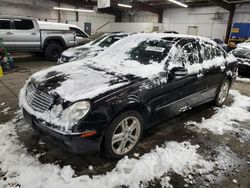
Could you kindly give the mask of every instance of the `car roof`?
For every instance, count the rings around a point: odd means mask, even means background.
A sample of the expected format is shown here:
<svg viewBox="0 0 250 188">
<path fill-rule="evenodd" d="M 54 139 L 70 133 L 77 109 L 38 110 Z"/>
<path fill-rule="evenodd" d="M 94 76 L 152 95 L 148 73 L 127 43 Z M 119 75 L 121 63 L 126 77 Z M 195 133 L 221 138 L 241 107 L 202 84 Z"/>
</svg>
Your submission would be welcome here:
<svg viewBox="0 0 250 188">
<path fill-rule="evenodd" d="M 165 33 L 138 33 L 133 35 L 135 37 L 145 38 L 145 40 L 164 39 L 169 40 L 174 42 L 181 41 L 186 42 L 190 41 L 197 40 L 205 42 L 208 42 L 214 45 L 217 45 L 217 43 L 209 38 L 205 37 L 190 35 L 183 34 Z"/>
<path fill-rule="evenodd" d="M 6 18 L 15 19 L 13 18 L 21 19 L 25 19 L 34 20 L 35 19 L 36 21 L 36 18 L 25 16 L 11 15 L 0 15 L 0 18 L 4 18 L 8 19 Z"/>
</svg>

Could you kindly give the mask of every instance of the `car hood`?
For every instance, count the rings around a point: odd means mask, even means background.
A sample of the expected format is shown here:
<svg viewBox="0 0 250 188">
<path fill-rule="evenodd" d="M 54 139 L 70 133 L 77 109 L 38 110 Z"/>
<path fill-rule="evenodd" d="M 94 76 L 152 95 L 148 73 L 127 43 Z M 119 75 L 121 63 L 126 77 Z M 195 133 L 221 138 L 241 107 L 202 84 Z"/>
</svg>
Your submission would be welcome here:
<svg viewBox="0 0 250 188">
<path fill-rule="evenodd" d="M 243 43 L 237 44 L 237 47 L 243 48 L 247 48 L 250 49 L 250 42 L 245 42 Z"/>
<path fill-rule="evenodd" d="M 75 57 L 79 56 L 92 52 L 97 52 L 103 49 L 103 48 L 97 46 L 89 47 L 91 46 L 87 46 L 83 45 L 85 46 L 74 47 L 76 48 L 70 48 L 66 50 L 62 53 L 62 56 L 69 57 Z"/>
<path fill-rule="evenodd" d="M 29 83 L 33 83 L 37 88 L 53 95 L 58 95 L 61 99 L 72 102 L 85 99 L 91 99 L 107 92 L 111 92 L 111 91 L 131 83 L 131 81 L 136 79 L 136 77 L 128 74 L 126 75 L 117 74 L 92 67 L 78 61 L 68 64 L 64 64 L 57 66 L 35 73 L 30 79 Z"/>
<path fill-rule="evenodd" d="M 241 58 L 250 59 L 250 48 L 244 48 L 240 47 L 239 49 L 239 47 L 234 50 L 233 51 L 233 55 L 238 58 Z"/>
</svg>

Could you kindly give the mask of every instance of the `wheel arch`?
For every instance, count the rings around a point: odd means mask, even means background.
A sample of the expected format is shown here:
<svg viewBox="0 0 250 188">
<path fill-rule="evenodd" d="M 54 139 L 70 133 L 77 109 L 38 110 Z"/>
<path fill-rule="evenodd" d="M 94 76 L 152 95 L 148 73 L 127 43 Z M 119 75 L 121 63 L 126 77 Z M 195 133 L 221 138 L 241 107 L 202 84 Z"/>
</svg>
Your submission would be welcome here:
<svg viewBox="0 0 250 188">
<path fill-rule="evenodd" d="M 149 110 L 146 105 L 142 104 L 143 103 L 133 102 L 135 103 L 130 103 L 126 105 L 125 105 L 112 116 L 108 122 L 106 127 L 102 134 L 100 145 L 99 151 L 103 152 L 104 147 L 104 136 L 107 129 L 111 122 L 119 115 L 127 111 L 135 111 L 139 113 L 142 117 L 144 126 L 143 128 L 145 131 L 145 128 L 148 122 L 149 116 L 150 111 Z"/>
<path fill-rule="evenodd" d="M 64 50 L 66 47 L 66 46 L 65 42 L 63 38 L 58 36 L 59 37 L 49 37 L 45 39 L 43 47 L 45 50 L 49 44 L 52 43 L 56 43 L 62 46 Z"/>
</svg>

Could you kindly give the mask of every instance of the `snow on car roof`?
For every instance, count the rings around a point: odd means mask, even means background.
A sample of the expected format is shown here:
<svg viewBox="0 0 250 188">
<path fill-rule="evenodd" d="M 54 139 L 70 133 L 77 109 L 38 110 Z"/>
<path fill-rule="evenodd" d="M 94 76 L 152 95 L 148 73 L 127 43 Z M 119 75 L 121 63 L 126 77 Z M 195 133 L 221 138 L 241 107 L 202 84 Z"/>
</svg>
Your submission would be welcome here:
<svg viewBox="0 0 250 188">
<path fill-rule="evenodd" d="M 110 71 L 118 72 L 121 74 L 127 74 L 129 73 L 137 76 L 150 78 L 160 72 L 164 71 L 165 63 L 169 56 L 170 55 L 176 53 L 179 49 L 174 47 L 169 51 L 169 55 L 161 62 L 152 62 L 151 64 L 143 65 L 139 62 L 134 60 L 130 60 L 128 52 L 132 49 L 138 46 L 141 42 L 149 40 L 160 40 L 166 38 L 168 39 L 173 38 L 184 39 L 182 38 L 199 39 L 200 41 L 209 42 L 216 46 L 217 43 L 208 38 L 194 36 L 188 35 L 175 34 L 159 33 L 142 33 L 138 34 L 134 34 L 118 41 L 112 45 L 90 61 L 86 62 L 90 64 L 90 65 Z"/>
</svg>

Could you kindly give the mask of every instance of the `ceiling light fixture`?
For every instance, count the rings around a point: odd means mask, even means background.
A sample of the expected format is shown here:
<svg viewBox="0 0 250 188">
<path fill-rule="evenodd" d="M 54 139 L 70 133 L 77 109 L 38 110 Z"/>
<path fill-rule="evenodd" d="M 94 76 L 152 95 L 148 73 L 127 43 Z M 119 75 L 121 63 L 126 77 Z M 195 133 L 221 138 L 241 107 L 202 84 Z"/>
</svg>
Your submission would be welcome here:
<svg viewBox="0 0 250 188">
<path fill-rule="evenodd" d="M 132 8 L 132 6 L 127 4 L 122 4 L 118 3 L 118 6 L 128 8 Z"/>
<path fill-rule="evenodd" d="M 168 0 L 171 2 L 183 7 L 187 8 L 189 6 L 185 4 L 175 0 Z"/>
<path fill-rule="evenodd" d="M 94 11 L 95 10 L 85 9 L 75 9 L 69 8 L 57 7 L 53 7 L 54 10 L 61 10 L 70 11 L 83 12 L 93 13 Z"/>
<path fill-rule="evenodd" d="M 75 9 L 69 8 L 55 7 L 52 8 L 55 10 L 60 10 L 71 11 L 75 11 Z"/>
<path fill-rule="evenodd" d="M 86 9 L 76 9 L 77 12 L 85 12 L 94 13 L 94 10 Z"/>
</svg>

